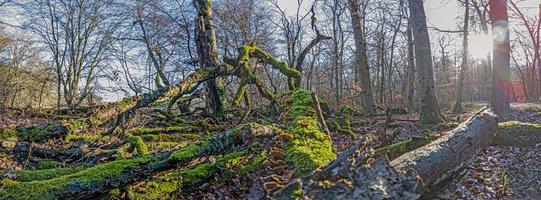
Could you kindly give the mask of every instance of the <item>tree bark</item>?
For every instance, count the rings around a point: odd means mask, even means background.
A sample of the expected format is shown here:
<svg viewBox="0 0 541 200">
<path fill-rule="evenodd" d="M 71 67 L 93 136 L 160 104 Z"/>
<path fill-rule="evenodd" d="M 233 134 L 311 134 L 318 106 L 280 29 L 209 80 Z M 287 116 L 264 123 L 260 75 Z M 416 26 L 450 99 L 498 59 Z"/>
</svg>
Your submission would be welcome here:
<svg viewBox="0 0 541 200">
<path fill-rule="evenodd" d="M 432 60 L 431 50 L 424 8 L 422 0 L 409 0 L 409 6 L 412 19 L 412 31 L 414 39 L 417 76 L 419 80 L 420 106 L 420 115 L 419 122 L 422 124 L 432 125 L 441 123 L 444 121 L 440 111 L 435 91 Z"/>
<path fill-rule="evenodd" d="M 217 56 L 215 27 L 212 15 L 212 4 L 210 0 L 192 0 L 197 13 L 195 21 L 196 28 L 195 35 L 195 40 L 197 48 L 197 52 L 199 57 L 199 64 L 200 68 L 219 67 L 218 54 Z M 213 115 L 222 115 L 224 109 L 222 99 L 222 86 L 220 82 L 217 78 L 211 78 L 206 81 L 207 97 L 207 102 L 206 107 Z"/>
<path fill-rule="evenodd" d="M 407 99 L 407 108 L 413 111 L 414 110 L 418 110 L 417 105 L 415 102 L 415 83 L 416 81 L 415 72 L 414 47 L 414 45 L 412 35 L 412 28 L 411 15 L 408 19 L 408 26 L 406 34 L 407 34 L 408 46 L 408 64 L 407 85 L 406 97 Z"/>
<path fill-rule="evenodd" d="M 509 24 L 507 9 L 507 0 L 489 0 L 490 16 L 492 24 L 493 40 L 493 71 L 492 75 L 493 79 L 492 86 L 492 99 L 491 104 L 497 114 L 504 118 L 510 111 L 509 99 L 512 93 L 512 91 L 510 76 L 510 53 L 509 28 Z"/>
<path fill-rule="evenodd" d="M 349 8 L 351 15 L 354 32 L 354 37 L 356 50 L 355 57 L 355 64 L 358 69 L 359 67 L 359 83 L 361 88 L 360 97 L 360 105 L 363 110 L 366 114 L 372 114 L 376 112 L 375 107 L 372 90 L 372 83 L 370 79 L 370 74 L 367 56 L 366 47 L 366 43 L 364 31 L 364 28 L 361 22 L 361 14 L 359 8 L 359 0 L 348 0 Z"/>
<path fill-rule="evenodd" d="M 433 186 L 449 178 L 468 164 L 477 154 L 481 150 L 491 144 L 492 139 L 495 135 L 497 126 L 497 116 L 487 109 L 483 109 L 461 125 L 438 139 L 427 145 L 405 154 L 391 161 L 391 165 L 398 169 L 404 170 L 411 169 L 415 170 L 418 174 L 425 186 Z"/>
</svg>

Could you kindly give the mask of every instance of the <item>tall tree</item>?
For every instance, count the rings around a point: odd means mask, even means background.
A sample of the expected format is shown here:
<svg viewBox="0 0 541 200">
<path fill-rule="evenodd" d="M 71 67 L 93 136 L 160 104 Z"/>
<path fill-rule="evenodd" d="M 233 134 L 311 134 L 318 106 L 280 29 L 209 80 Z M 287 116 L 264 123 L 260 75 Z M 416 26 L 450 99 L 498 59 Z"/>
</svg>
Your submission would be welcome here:
<svg viewBox="0 0 541 200">
<path fill-rule="evenodd" d="M 463 32 L 463 41 L 462 62 L 460 68 L 459 76 L 456 89 L 456 99 L 455 103 L 453 107 L 453 112 L 455 113 L 459 113 L 463 110 L 462 106 L 464 83 L 464 81 L 466 69 L 468 62 L 468 34 L 469 28 L 468 30 L 469 24 L 469 0 L 465 0 L 464 2 L 465 8 L 464 23 Z"/>
<path fill-rule="evenodd" d="M 195 37 L 195 41 L 197 48 L 197 52 L 199 59 L 199 64 L 200 68 L 215 67 L 219 67 L 219 64 L 216 46 L 216 38 L 214 20 L 213 22 L 212 13 L 211 0 L 193 0 L 194 6 L 196 10 L 197 14 L 195 21 L 196 26 Z M 207 100 L 206 107 L 212 114 L 219 115 L 223 113 L 223 109 L 222 95 L 220 91 L 222 91 L 221 86 L 216 78 L 210 78 L 206 83 L 206 96 Z"/>
<path fill-rule="evenodd" d="M 361 13 L 359 7 L 360 5 L 359 0 L 348 0 L 349 8 L 351 14 L 354 36 L 356 50 L 355 57 L 355 62 L 356 66 L 359 70 L 359 79 L 357 84 L 359 84 L 361 88 L 360 97 L 360 103 L 361 107 L 365 113 L 370 114 L 375 113 L 375 107 L 372 90 L 372 83 L 370 79 L 370 74 L 367 55 L 367 45 L 365 37 L 364 28 L 363 24 L 361 22 Z"/>
<path fill-rule="evenodd" d="M 415 75 L 415 69 L 414 50 L 414 46 L 411 27 L 412 25 L 411 21 L 411 17 L 412 16 L 408 17 L 408 25 L 406 33 L 407 35 L 408 50 L 407 51 L 408 66 L 407 77 L 407 87 L 406 96 L 407 100 L 406 102 L 407 108 L 411 110 L 413 109 L 417 109 L 417 107 L 415 103 L 415 84 L 416 80 Z"/>
<path fill-rule="evenodd" d="M 492 0 L 489 2 L 490 12 L 490 18 L 492 23 L 493 45 L 493 68 L 492 99 L 491 104 L 497 114 L 504 117 L 510 110 L 509 100 L 512 90 L 510 76 L 510 51 L 509 28 L 509 24 L 507 8 L 507 0 Z"/>
<path fill-rule="evenodd" d="M 419 122 L 422 124 L 436 124 L 444 122 L 443 118 L 440 111 L 435 92 L 433 73 L 433 68 L 429 36 L 427 28 L 426 17 L 423 4 L 423 0 L 410 0 L 409 3 L 410 12 L 412 20 L 412 31 L 414 39 L 416 68 L 419 86 L 420 102 L 420 115 Z"/>
</svg>

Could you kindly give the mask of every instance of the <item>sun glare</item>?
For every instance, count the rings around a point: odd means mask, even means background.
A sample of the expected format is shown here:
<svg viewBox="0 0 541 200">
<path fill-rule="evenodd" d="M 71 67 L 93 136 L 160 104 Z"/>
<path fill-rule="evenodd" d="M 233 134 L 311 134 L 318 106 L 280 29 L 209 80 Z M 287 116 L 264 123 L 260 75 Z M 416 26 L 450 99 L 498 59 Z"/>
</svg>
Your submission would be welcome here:
<svg viewBox="0 0 541 200">
<path fill-rule="evenodd" d="M 470 56 L 472 56 L 472 59 L 477 59 L 486 58 L 487 54 L 491 51 L 492 47 L 492 40 L 490 36 L 491 35 L 481 34 L 474 34 L 470 36 L 469 41 L 469 48 L 468 48 Z"/>
</svg>

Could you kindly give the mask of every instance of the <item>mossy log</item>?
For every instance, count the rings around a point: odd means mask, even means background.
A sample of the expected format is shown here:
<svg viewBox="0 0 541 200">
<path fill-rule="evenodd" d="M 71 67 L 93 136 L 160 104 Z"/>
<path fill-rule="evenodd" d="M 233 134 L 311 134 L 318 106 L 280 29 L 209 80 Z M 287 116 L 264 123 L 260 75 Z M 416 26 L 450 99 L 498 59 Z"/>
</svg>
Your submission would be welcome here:
<svg viewBox="0 0 541 200">
<path fill-rule="evenodd" d="M 101 106 L 93 110 L 88 117 L 65 120 L 60 124 L 37 125 L 33 126 L 23 126 L 15 128 L 0 128 L 0 140 L 8 138 L 14 138 L 18 141 L 36 142 L 40 142 L 51 139 L 64 137 L 69 134 L 76 134 L 96 127 L 102 125 L 117 115 L 133 106 L 138 99 L 138 97 L 128 97 L 120 101 Z"/>
<path fill-rule="evenodd" d="M 154 173 L 160 171 L 186 165 L 195 158 L 208 155 L 216 155 L 241 149 L 255 140 L 273 136 L 274 132 L 272 128 L 256 124 L 244 124 L 234 128 L 217 134 L 213 137 L 191 144 L 181 149 L 170 152 L 161 153 L 157 155 L 148 155 L 136 158 L 119 160 L 101 164 L 78 171 L 53 177 L 47 176 L 43 179 L 26 182 L 22 181 L 12 180 L 8 177 L 3 179 L 0 186 L 0 199 L 86 199 L 95 197 L 99 195 L 103 195 L 115 188 L 121 188 L 131 183 L 143 180 L 147 178 Z"/>
<path fill-rule="evenodd" d="M 493 145 L 512 146 L 517 146 L 521 147 L 534 146 L 541 143 L 541 124 L 526 123 L 514 121 L 507 122 L 503 122 L 498 125 L 498 132 L 492 143 Z"/>
<path fill-rule="evenodd" d="M 391 161 L 391 165 L 396 168 L 402 170 L 415 170 L 426 188 L 436 185 L 450 178 L 468 164 L 477 154 L 480 150 L 490 145 L 492 140 L 495 135 L 497 126 L 497 117 L 490 109 L 483 109 L 477 113 L 468 120 L 453 130 L 446 133 L 441 137 L 424 146 L 404 154 Z"/>
<path fill-rule="evenodd" d="M 47 125 L 27 126 L 23 126 L 15 128 L 0 128 L 0 140 L 7 140 L 5 139 L 21 141 L 38 142 L 44 141 L 48 139 L 61 137 L 68 133 L 68 129 L 61 125 L 56 125 Z"/>
<path fill-rule="evenodd" d="M 287 132 L 294 136 L 285 145 L 285 160 L 293 164 L 294 171 L 296 175 L 302 175 L 330 162 L 336 158 L 336 154 L 333 152 L 332 141 L 329 136 L 322 132 L 318 125 L 317 117 L 317 113 L 312 106 L 314 105 L 310 91 L 300 89 L 296 89 L 291 95 L 286 119 L 292 119 L 288 124 Z"/>
</svg>

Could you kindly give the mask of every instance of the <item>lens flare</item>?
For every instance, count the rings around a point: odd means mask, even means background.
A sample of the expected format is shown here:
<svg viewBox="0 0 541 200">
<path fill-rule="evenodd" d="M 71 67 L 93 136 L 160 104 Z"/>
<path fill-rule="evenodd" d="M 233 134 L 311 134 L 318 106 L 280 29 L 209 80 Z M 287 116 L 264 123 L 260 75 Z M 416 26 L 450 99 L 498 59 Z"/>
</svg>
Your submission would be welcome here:
<svg viewBox="0 0 541 200">
<path fill-rule="evenodd" d="M 502 20 L 495 22 L 493 26 L 492 33 L 494 37 L 494 42 L 502 43 L 507 41 L 509 37 L 508 27 L 508 23 L 505 21 L 500 21 Z"/>
</svg>

